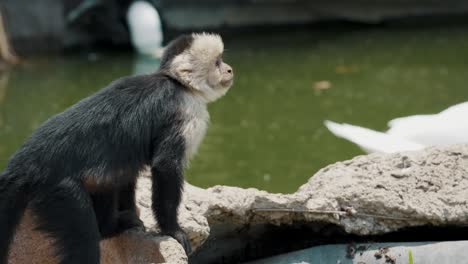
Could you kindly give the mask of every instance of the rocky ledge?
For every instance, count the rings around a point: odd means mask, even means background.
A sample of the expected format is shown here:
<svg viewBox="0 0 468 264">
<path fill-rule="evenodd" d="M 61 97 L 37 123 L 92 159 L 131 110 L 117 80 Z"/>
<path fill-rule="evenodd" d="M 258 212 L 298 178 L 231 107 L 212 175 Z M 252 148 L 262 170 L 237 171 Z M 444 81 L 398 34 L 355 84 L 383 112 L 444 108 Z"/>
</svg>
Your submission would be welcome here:
<svg viewBox="0 0 468 264">
<path fill-rule="evenodd" d="M 468 228 L 468 144 L 447 147 L 429 148 L 423 151 L 394 154 L 372 154 L 333 164 L 322 169 L 293 194 L 274 194 L 259 190 L 220 186 L 204 189 L 186 184 L 183 202 L 180 208 L 180 224 L 189 235 L 196 253 L 190 255 L 190 263 L 235 263 L 319 244 L 355 241 L 397 240 L 401 241 L 466 239 Z M 108 263 L 141 263 L 142 256 L 156 263 L 186 263 L 187 259 L 181 247 L 173 239 L 149 234 L 130 233 L 101 243 L 103 256 L 109 259 Z M 144 176 L 139 179 L 137 198 L 143 220 L 148 229 L 157 230 L 151 211 L 150 179 Z M 17 258 L 25 255 L 20 250 L 47 244 L 37 243 L 32 246 L 24 243 L 34 240 L 20 236 L 25 228 L 23 224 L 16 238 L 12 256 Z M 26 255 L 31 259 L 35 259 L 34 255 Z M 30 235 L 31 231 L 22 234 Z"/>
<path fill-rule="evenodd" d="M 340 237 L 351 237 L 356 240 L 364 236 L 374 239 L 381 235 L 418 227 L 423 231 L 419 233 L 412 232 L 410 237 L 401 236 L 394 239 L 407 240 L 417 240 L 427 229 L 465 228 L 468 224 L 468 145 L 458 145 L 449 147 L 429 148 L 423 151 L 394 154 L 374 154 L 356 157 L 351 160 L 336 163 L 320 170 L 293 194 L 274 194 L 254 189 L 246 189 L 224 186 L 216 186 L 205 190 L 191 185 L 186 184 L 183 204 L 180 209 L 180 224 L 188 233 L 197 252 L 191 257 L 194 263 L 213 263 L 222 256 L 228 262 L 235 262 L 310 245 L 336 241 Z M 138 199 L 146 226 L 155 226 L 150 212 L 149 179 L 144 177 L 140 180 Z"/>
</svg>

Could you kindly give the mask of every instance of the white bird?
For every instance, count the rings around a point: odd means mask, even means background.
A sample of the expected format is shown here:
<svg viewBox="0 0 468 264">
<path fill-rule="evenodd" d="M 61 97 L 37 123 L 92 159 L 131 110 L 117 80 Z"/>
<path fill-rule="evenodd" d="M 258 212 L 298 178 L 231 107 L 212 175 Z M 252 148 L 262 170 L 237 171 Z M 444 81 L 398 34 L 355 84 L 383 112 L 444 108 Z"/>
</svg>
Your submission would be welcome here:
<svg viewBox="0 0 468 264">
<path fill-rule="evenodd" d="M 131 42 L 132 44 L 138 52 L 144 55 L 149 55 L 155 57 L 160 57 L 162 53 L 163 34 L 161 18 L 156 8 L 151 4 L 145 1 L 135 1 L 130 6 L 127 12 L 127 23 L 129 27 Z"/>
<path fill-rule="evenodd" d="M 453 106 L 437 114 L 425 115 L 419 115 L 397 118 L 389 121 L 388 126 L 391 128 L 385 132 L 380 132 L 357 126 L 346 124 L 340 124 L 327 120 L 323 123 L 332 133 L 339 137 L 344 138 L 356 144 L 365 151 L 369 153 L 374 152 L 378 152 L 389 153 L 422 149 L 429 146 L 454 144 L 461 143 L 468 143 L 468 102 L 464 102 Z"/>
</svg>

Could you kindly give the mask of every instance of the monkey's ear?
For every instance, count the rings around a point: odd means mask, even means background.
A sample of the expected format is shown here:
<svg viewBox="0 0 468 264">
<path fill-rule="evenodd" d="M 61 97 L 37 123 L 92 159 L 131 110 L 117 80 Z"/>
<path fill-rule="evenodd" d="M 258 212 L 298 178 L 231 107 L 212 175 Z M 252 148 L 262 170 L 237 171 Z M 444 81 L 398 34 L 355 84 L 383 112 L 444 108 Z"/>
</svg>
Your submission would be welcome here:
<svg viewBox="0 0 468 264">
<path fill-rule="evenodd" d="M 193 66 L 191 63 L 185 62 L 180 62 L 182 63 L 178 63 L 172 67 L 171 72 L 180 80 L 184 83 L 191 85 L 193 81 Z"/>
<path fill-rule="evenodd" d="M 180 74 L 192 74 L 193 70 L 190 66 L 191 65 L 183 65 L 177 70 L 179 73 Z"/>
</svg>

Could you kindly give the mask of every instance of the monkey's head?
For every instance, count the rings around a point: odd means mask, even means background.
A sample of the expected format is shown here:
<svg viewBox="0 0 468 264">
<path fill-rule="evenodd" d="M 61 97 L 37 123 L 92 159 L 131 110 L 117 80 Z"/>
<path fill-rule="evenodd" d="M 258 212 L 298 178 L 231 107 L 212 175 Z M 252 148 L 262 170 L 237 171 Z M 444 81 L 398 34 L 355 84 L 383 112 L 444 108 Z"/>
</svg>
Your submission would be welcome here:
<svg viewBox="0 0 468 264">
<path fill-rule="evenodd" d="M 224 46 L 223 42 L 220 36 L 216 34 L 198 33 L 188 35 L 184 35 L 171 42 L 167 47 L 163 55 L 160 68 L 168 73 L 183 84 L 196 93 L 202 96 L 206 101 L 211 102 L 224 95 L 232 85 L 234 76 L 232 68 L 228 64 L 224 63 L 222 58 Z"/>
</svg>

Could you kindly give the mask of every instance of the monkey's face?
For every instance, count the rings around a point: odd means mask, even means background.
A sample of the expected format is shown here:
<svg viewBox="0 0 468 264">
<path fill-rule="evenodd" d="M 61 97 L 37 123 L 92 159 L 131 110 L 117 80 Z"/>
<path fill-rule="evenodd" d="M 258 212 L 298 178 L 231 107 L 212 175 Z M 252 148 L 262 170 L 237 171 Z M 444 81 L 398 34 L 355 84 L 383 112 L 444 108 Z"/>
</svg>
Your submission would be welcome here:
<svg viewBox="0 0 468 264">
<path fill-rule="evenodd" d="M 208 74 L 208 82 L 212 89 L 219 90 L 225 90 L 225 92 L 231 87 L 233 83 L 234 78 L 233 70 L 230 66 L 223 61 L 221 56 L 220 56 L 212 63 L 212 67 Z"/>
<path fill-rule="evenodd" d="M 206 101 L 211 102 L 224 95 L 233 84 L 233 69 L 227 64 L 223 62 L 222 57 L 224 46 L 220 36 L 213 34 L 192 34 L 192 40 L 190 46 L 185 50 L 174 58 L 169 69 L 179 80 L 197 93 L 201 95 Z"/>
</svg>

